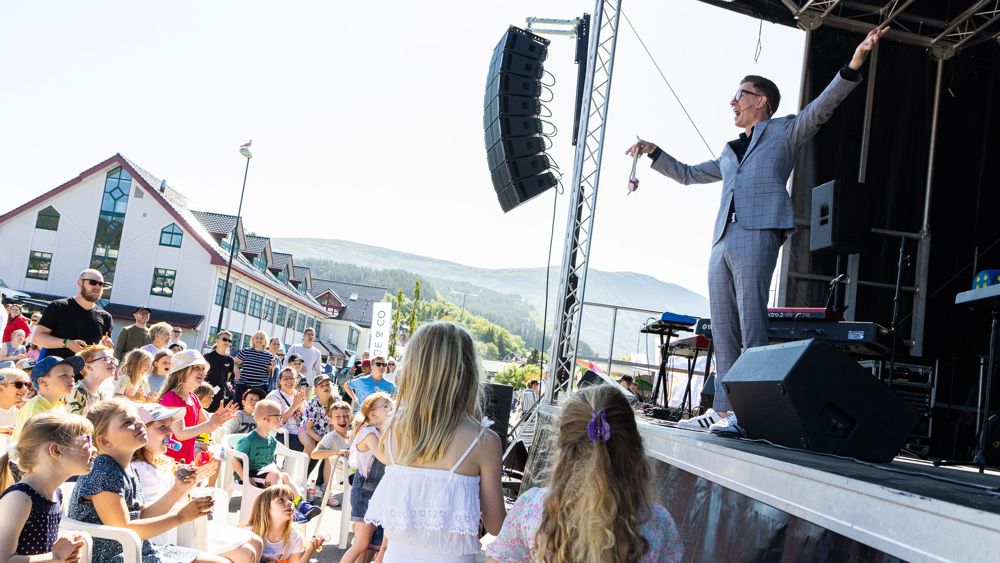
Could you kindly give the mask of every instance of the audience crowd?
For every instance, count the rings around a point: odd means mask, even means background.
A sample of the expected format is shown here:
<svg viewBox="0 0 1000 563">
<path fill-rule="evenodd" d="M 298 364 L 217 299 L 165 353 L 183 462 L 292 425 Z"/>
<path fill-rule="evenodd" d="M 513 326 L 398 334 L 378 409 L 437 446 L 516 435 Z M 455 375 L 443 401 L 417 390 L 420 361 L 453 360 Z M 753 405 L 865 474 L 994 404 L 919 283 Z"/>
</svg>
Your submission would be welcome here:
<svg viewBox="0 0 1000 563">
<path fill-rule="evenodd" d="M 336 509 L 346 500 L 323 490 L 350 486 L 350 513 L 355 539 L 341 561 L 473 561 L 482 550 L 484 533 L 497 537 L 487 547 L 488 561 L 680 561 L 683 550 L 669 512 L 654 501 L 643 447 L 630 406 L 618 389 L 606 386 L 579 391 L 565 399 L 549 486 L 528 490 L 508 509 L 501 489 L 501 440 L 483 414 L 479 361 L 473 339 L 464 328 L 449 322 L 423 324 L 408 342 L 405 361 L 365 354 L 343 374 L 324 363 L 312 328 L 306 329 L 302 341 L 285 349 L 280 340 L 258 331 L 247 347 L 233 351 L 233 334 L 219 331 L 206 354 L 182 340 L 182 329 L 154 319 L 146 306 L 134 309 L 134 322 L 112 338 L 112 317 L 97 303 L 106 285 L 100 271 L 84 270 L 77 281 L 78 294 L 52 302 L 27 318 L 20 304 L 7 305 L 0 359 L 0 480 L 0 554 L 8 560 L 76 562 L 83 557 L 84 538 L 59 530 L 63 514 L 76 521 L 132 530 L 140 538 L 143 561 L 306 562 L 323 549 L 323 536 L 306 537 L 302 524 L 322 513 L 322 499 Z M 255 491 L 247 522 L 236 528 L 212 519 L 212 532 L 230 540 L 227 549 L 212 554 L 179 544 L 179 528 L 214 512 L 213 488 L 231 476 L 240 486 Z M 93 540 L 92 561 L 121 561 L 122 545 L 100 537 Z M 316 480 L 303 482 L 282 461 L 288 450 L 302 452 Z M 521 397 L 522 409 L 539 400 L 539 383 L 534 381 Z M 220 443 L 231 434 L 229 451 Z"/>
</svg>

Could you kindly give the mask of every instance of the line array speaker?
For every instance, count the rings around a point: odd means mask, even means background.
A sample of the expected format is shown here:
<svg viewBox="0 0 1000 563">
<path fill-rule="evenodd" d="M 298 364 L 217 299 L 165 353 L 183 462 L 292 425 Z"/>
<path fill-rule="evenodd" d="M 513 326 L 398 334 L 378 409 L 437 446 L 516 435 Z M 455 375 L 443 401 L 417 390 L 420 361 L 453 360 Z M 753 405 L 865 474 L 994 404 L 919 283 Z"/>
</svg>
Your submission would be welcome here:
<svg viewBox="0 0 1000 563">
<path fill-rule="evenodd" d="M 551 169 L 551 160 L 544 154 L 546 146 L 540 116 L 542 108 L 541 96 L 544 67 L 549 41 L 525 30 L 511 26 L 494 49 L 488 73 L 484 99 L 484 137 L 491 179 L 504 213 L 557 185 L 557 180 Z"/>
</svg>

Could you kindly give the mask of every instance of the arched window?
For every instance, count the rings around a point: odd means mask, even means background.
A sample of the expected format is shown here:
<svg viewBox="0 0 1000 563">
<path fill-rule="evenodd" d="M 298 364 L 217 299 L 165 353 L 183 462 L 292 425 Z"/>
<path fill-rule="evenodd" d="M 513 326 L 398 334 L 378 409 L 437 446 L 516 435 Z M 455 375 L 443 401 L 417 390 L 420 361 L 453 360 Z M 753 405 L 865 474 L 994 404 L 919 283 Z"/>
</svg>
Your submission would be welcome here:
<svg viewBox="0 0 1000 563">
<path fill-rule="evenodd" d="M 60 215 L 52 206 L 49 206 L 39 211 L 36 220 L 36 228 L 40 229 L 56 231 L 59 223 Z"/>
<path fill-rule="evenodd" d="M 161 246 L 175 247 L 177 248 L 181 247 L 183 236 L 183 231 L 174 223 L 172 223 L 161 230 L 160 241 Z"/>
</svg>

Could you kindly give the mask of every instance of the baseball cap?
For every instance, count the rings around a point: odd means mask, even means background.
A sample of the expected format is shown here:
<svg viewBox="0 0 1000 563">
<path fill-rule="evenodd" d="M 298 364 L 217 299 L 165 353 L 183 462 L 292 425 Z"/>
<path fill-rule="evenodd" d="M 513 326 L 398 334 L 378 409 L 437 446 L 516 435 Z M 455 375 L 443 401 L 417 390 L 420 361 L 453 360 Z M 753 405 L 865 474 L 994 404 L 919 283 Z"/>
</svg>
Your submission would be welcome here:
<svg viewBox="0 0 1000 563">
<path fill-rule="evenodd" d="M 330 364 L 325 364 L 323 369 L 325 374 L 332 374 L 334 370 L 333 366 Z"/>
<path fill-rule="evenodd" d="M 313 381 L 313 386 L 317 386 L 321 383 L 325 381 L 332 381 L 328 374 L 322 374 L 316 375 Z"/>
<path fill-rule="evenodd" d="M 23 370 L 30 370 L 35 367 L 37 362 L 34 358 L 24 358 L 18 361 L 16 367 Z"/>
<path fill-rule="evenodd" d="M 290 363 L 296 361 L 303 361 L 303 359 L 300 355 L 296 354 L 289 354 L 286 359 L 286 363 Z"/>
<path fill-rule="evenodd" d="M 363 360 L 361 364 L 362 367 L 370 367 L 371 365 L 371 361 L 369 360 Z"/>
<path fill-rule="evenodd" d="M 185 409 L 181 408 L 168 408 L 155 403 L 144 403 L 137 406 L 138 413 L 140 418 L 144 424 L 148 424 L 152 422 L 170 419 L 175 420 L 180 420 L 184 417 Z"/>
<path fill-rule="evenodd" d="M 144 311 L 148 313 L 151 313 L 151 309 L 145 306 L 138 306 L 134 311 L 134 313 L 139 313 L 140 311 Z"/>
<path fill-rule="evenodd" d="M 31 374 L 32 381 L 36 386 L 39 379 L 47 375 L 54 367 L 64 364 L 70 365 L 73 369 L 74 375 L 79 375 L 85 364 L 84 358 L 78 356 L 74 356 L 64 359 L 57 356 L 46 356 L 35 364 Z"/>
</svg>

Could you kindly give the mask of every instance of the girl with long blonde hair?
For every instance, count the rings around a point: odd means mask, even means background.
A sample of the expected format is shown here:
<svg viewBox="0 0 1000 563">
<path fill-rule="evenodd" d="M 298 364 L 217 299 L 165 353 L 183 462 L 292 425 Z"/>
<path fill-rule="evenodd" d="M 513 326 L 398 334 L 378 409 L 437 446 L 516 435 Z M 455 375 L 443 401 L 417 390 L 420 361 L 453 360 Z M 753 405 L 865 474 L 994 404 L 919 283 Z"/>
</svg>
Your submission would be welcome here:
<svg viewBox="0 0 1000 563">
<path fill-rule="evenodd" d="M 650 487 L 651 471 L 630 404 L 617 386 L 601 385 L 584 389 L 569 396 L 562 406 L 554 452 L 556 456 L 547 487 L 531 489 L 521 494 L 513 506 L 498 537 L 487 549 L 487 562 L 541 561 L 556 563 L 601 562 L 678 562 L 682 560 L 683 547 L 671 516 L 664 507 L 655 503 Z"/>
<path fill-rule="evenodd" d="M 77 535 L 59 538 L 59 523 L 61 519 L 63 498 L 59 488 L 68 478 L 88 473 L 91 469 L 96 453 L 91 444 L 92 425 L 84 418 L 57 410 L 34 415 L 24 426 L 15 450 L 15 460 L 24 477 L 13 486 L 8 453 L 0 457 L 0 470 L 3 474 L 0 482 L 0 514 L 4 515 L 0 523 L 0 557 L 4 561 L 14 560 L 19 555 L 25 560 L 78 561 L 85 541 Z M 49 557 L 36 557 L 48 553 Z"/>
<path fill-rule="evenodd" d="M 261 563 L 293 563 L 308 562 L 314 553 L 321 551 L 325 538 L 321 536 L 314 536 L 306 544 L 303 534 L 293 525 L 294 503 L 297 494 L 292 488 L 285 485 L 277 484 L 268 487 L 255 499 L 248 526 L 254 534 L 263 538 L 264 546 Z"/>
<path fill-rule="evenodd" d="M 153 366 L 153 356 L 141 349 L 136 349 L 128 352 L 119 368 L 119 379 L 115 383 L 115 396 L 123 396 L 128 399 L 138 402 L 146 402 L 151 395 L 147 374 Z"/>
<path fill-rule="evenodd" d="M 490 535 L 499 533 L 505 514 L 501 490 L 501 442 L 496 433 L 487 429 L 491 422 L 481 418 L 479 364 L 471 334 L 457 324 L 447 322 L 435 322 L 420 326 L 408 345 L 406 365 L 399 381 L 397 413 L 381 438 L 380 458 L 386 464 L 385 475 L 370 502 L 364 521 L 383 526 L 390 541 L 383 561 L 442 561 L 457 562 L 474 561 L 481 548 L 479 540 L 480 521 Z"/>
</svg>

